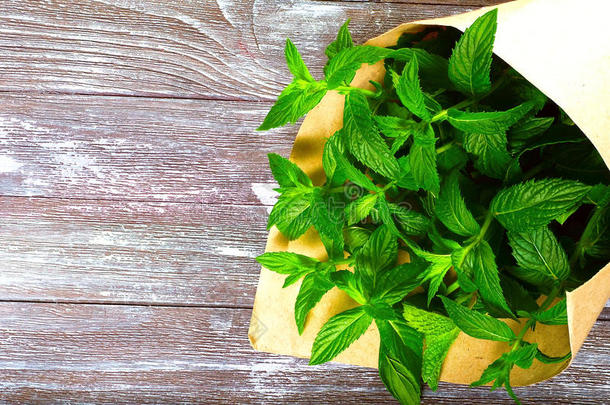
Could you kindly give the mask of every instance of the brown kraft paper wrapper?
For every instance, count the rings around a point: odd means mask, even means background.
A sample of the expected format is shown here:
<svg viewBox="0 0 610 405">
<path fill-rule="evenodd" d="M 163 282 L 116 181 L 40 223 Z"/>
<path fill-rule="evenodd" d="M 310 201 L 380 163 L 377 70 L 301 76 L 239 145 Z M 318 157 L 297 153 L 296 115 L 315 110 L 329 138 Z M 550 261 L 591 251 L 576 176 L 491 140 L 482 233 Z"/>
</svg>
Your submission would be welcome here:
<svg viewBox="0 0 610 405">
<path fill-rule="evenodd" d="M 559 105 L 582 130 L 601 154 L 606 164 L 610 165 L 610 43 L 610 26 L 605 15 L 605 1 L 551 0 L 521 0 L 498 5 L 498 23 L 494 52 Z M 294 304 L 300 284 L 281 289 L 285 277 L 262 268 L 249 333 L 251 343 L 256 350 L 305 358 L 310 356 L 312 344 L 319 329 L 332 316 L 358 304 L 337 288 L 330 290 L 310 313 L 303 334 L 298 334 L 294 318 Z M 571 350 L 574 358 L 610 296 L 610 263 L 587 282 L 567 295 L 568 325 L 553 326 L 538 324 L 535 332 L 529 331 L 524 338 L 528 341 L 538 343 L 541 350 L 551 356 L 563 356 Z M 343 96 L 331 91 L 305 118 L 296 138 L 291 157 L 318 185 L 323 183 L 322 150 L 326 139 L 342 126 Z M 477 339 L 461 333 L 450 349 L 442 369 L 441 381 L 465 384 L 478 380 L 485 368 L 510 347 L 505 343 Z M 402 33 L 419 31 L 426 25 L 447 25 L 463 30 L 491 7 L 459 15 L 404 24 L 368 41 L 368 45 L 393 46 Z M 296 241 L 288 241 L 275 227 L 269 233 L 266 251 L 292 251 L 325 260 L 326 253 L 315 230 L 311 229 Z M 379 335 L 373 323 L 366 333 L 336 358 L 336 362 L 377 368 Z M 571 361 L 547 365 L 535 360 L 533 366 L 526 370 L 516 367 L 511 374 L 511 383 L 515 386 L 532 384 L 552 377 L 567 367 Z M 352 85 L 372 89 L 368 81 L 382 79 L 384 71 L 382 62 L 372 66 L 364 65 L 358 72 Z M 505 320 L 516 332 L 522 327 L 517 321 Z"/>
</svg>

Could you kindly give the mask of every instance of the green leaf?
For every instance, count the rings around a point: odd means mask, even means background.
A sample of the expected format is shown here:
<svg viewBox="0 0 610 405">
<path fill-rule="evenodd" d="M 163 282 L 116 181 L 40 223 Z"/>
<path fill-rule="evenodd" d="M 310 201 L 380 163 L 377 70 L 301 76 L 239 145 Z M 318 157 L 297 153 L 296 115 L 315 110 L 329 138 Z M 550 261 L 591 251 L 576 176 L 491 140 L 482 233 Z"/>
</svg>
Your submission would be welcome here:
<svg viewBox="0 0 610 405">
<path fill-rule="evenodd" d="M 509 110 L 504 111 L 482 112 L 467 112 L 458 110 L 454 108 L 447 109 L 447 118 L 450 124 L 456 128 L 467 133 L 476 133 L 488 135 L 492 135 L 504 132 L 523 117 L 527 113 L 532 109 L 533 104 L 528 101 Z"/>
<path fill-rule="evenodd" d="M 403 156 L 398 159 L 400 169 L 400 173 L 397 181 L 397 186 L 413 191 L 417 191 L 419 188 L 413 176 L 411 169 L 409 158 L 408 156 Z"/>
<path fill-rule="evenodd" d="M 350 203 L 346 208 L 347 224 L 351 225 L 361 221 L 367 217 L 370 213 L 376 203 L 378 198 L 378 194 L 368 194 Z"/>
<path fill-rule="evenodd" d="M 326 56 L 330 59 L 334 58 L 338 53 L 346 49 L 353 47 L 354 45 L 348 26 L 350 22 L 349 18 L 341 27 L 338 32 L 336 39 L 328 45 L 325 51 Z"/>
<path fill-rule="evenodd" d="M 301 185 L 311 187 L 312 183 L 310 179 L 296 164 L 285 158 L 275 153 L 270 153 L 268 156 L 270 168 L 273 175 L 276 180 L 281 187 L 293 187 Z"/>
<path fill-rule="evenodd" d="M 504 385 L 507 391 L 518 405 L 520 402 L 512 390 L 510 383 L 510 373 L 514 365 L 524 368 L 530 368 L 537 351 L 537 344 L 533 344 L 525 343 L 523 346 L 513 351 L 502 354 L 502 356 L 491 364 L 483 373 L 480 380 L 472 383 L 471 386 L 479 386 L 494 381 L 491 388 L 493 390 Z"/>
<path fill-rule="evenodd" d="M 570 275 L 570 269 L 566 253 L 552 232 L 546 226 L 526 232 L 508 232 L 508 240 L 518 265 L 524 270 L 532 272 L 539 273 L 556 281 L 563 281 Z"/>
<path fill-rule="evenodd" d="M 389 321 L 390 320 L 400 320 L 400 318 L 395 310 L 388 304 L 384 302 L 376 301 L 372 301 L 364 306 L 366 312 L 376 321 L 381 320 Z"/>
<path fill-rule="evenodd" d="M 381 339 L 378 368 L 380 377 L 391 394 L 402 404 L 418 404 L 420 400 L 420 394 L 421 354 L 422 350 L 421 337 L 402 322 L 398 321 L 376 321 Z"/>
<path fill-rule="evenodd" d="M 356 46 L 343 49 L 336 54 L 329 62 L 325 68 L 325 74 L 329 91 L 342 85 L 349 84 L 352 80 L 357 70 L 364 64 L 373 64 L 383 59 L 392 53 L 391 49 L 365 45 L 360 46 Z"/>
<path fill-rule="evenodd" d="M 409 153 L 409 161 L 414 180 L 419 187 L 432 193 L 438 195 L 440 187 L 440 181 L 436 166 L 436 147 L 435 149 L 436 138 L 431 125 L 427 125 L 423 128 L 414 133 L 414 141 Z"/>
<path fill-rule="evenodd" d="M 570 352 L 563 356 L 559 357 L 554 357 L 548 356 L 543 353 L 538 349 L 538 350 L 535 356 L 536 359 L 545 364 L 552 364 L 565 362 L 571 358 L 571 352 Z"/>
<path fill-rule="evenodd" d="M 352 226 L 345 229 L 344 232 L 345 244 L 349 247 L 351 252 L 353 252 L 357 249 L 363 246 L 369 238 L 372 232 L 368 229 L 361 227 Z"/>
<path fill-rule="evenodd" d="M 508 134 L 512 146 L 518 148 L 522 147 L 526 141 L 547 131 L 555 119 L 551 117 L 535 118 L 537 117 L 527 117 L 513 125 Z"/>
<path fill-rule="evenodd" d="M 418 61 L 420 77 L 423 82 L 436 90 L 438 88 L 447 88 L 451 87 L 448 76 L 448 60 L 436 54 L 430 53 L 423 49 L 415 48 L 401 48 L 393 51 L 387 58 L 391 58 L 401 62 L 409 62 L 416 57 Z"/>
<path fill-rule="evenodd" d="M 317 335 L 313 344 L 311 357 L 309 362 L 310 366 L 324 363 L 333 359 L 340 353 L 346 349 L 364 333 L 372 322 L 372 318 L 365 312 L 363 307 L 361 306 L 343 312 L 332 317 L 325 323 Z"/>
<path fill-rule="evenodd" d="M 285 48 L 285 54 L 287 65 L 289 69 L 295 78 L 306 81 L 311 82 L 316 81 L 311 75 L 307 67 L 303 61 L 297 49 L 293 43 L 287 38 Z"/>
<path fill-rule="evenodd" d="M 560 301 L 550 308 L 544 311 L 540 312 L 533 312 L 522 311 L 522 314 L 526 317 L 533 318 L 538 322 L 543 324 L 552 325 L 565 325 L 568 323 L 567 312 L 567 302 L 564 298 L 564 300 Z"/>
<path fill-rule="evenodd" d="M 318 104 L 327 92 L 326 83 L 314 81 L 312 82 L 307 82 L 295 80 L 283 90 L 262 123 L 257 129 L 259 131 L 267 130 L 282 126 L 289 122 L 293 124 Z"/>
<path fill-rule="evenodd" d="M 356 267 L 370 275 L 374 279 L 376 274 L 387 268 L 392 267 L 396 263 L 397 257 L 397 243 L 396 236 L 389 230 L 387 226 L 379 226 L 371 235 L 367 241 L 358 252 L 356 256 Z"/>
<path fill-rule="evenodd" d="M 423 262 L 416 263 L 404 263 L 391 269 L 384 271 L 379 277 L 376 284 L 373 296 L 376 299 L 381 300 L 389 305 L 393 305 L 400 301 L 422 283 L 422 277 L 427 265 Z"/>
<path fill-rule="evenodd" d="M 490 207 L 496 218 L 506 229 L 516 232 L 524 232 L 544 226 L 560 215 L 573 207 L 581 201 L 587 193 L 590 187 L 576 181 L 557 179 L 544 179 L 540 180 L 532 180 L 512 186 L 499 192 L 494 198 Z"/>
<path fill-rule="evenodd" d="M 490 177 L 498 179 L 503 179 L 506 173 L 508 167 L 511 162 L 511 157 L 507 150 L 507 140 L 504 132 L 500 132 L 495 134 L 487 134 L 469 133 L 464 135 L 464 149 L 477 157 L 474 163 L 477 170 Z"/>
<path fill-rule="evenodd" d="M 303 189 L 291 188 L 284 191 L 279 197 L 269 216 L 268 229 L 275 224 L 282 234 L 291 240 L 296 239 L 308 230 L 312 226 L 311 215 L 312 189 Z"/>
<path fill-rule="evenodd" d="M 461 236 L 470 236 L 477 235 L 480 231 L 480 227 L 467 207 L 462 197 L 458 180 L 458 172 L 453 172 L 446 180 L 441 190 L 435 206 L 435 211 L 438 218 L 449 230 Z"/>
<path fill-rule="evenodd" d="M 474 279 L 474 284 L 478 287 L 480 295 L 487 304 L 512 316 L 512 313 L 506 302 L 503 291 L 500 284 L 499 276 L 494 254 L 488 242 L 483 240 L 472 247 L 465 259 L 463 266 L 471 269 Z"/>
<path fill-rule="evenodd" d="M 351 164 L 347 158 L 340 152 L 336 146 L 331 144 L 330 147 L 333 152 L 333 156 L 336 162 L 336 171 L 341 171 L 345 177 L 357 185 L 368 190 L 374 191 L 378 191 L 379 189 L 367 176 Z"/>
<path fill-rule="evenodd" d="M 430 114 L 425 106 L 424 95 L 421 89 L 418 74 L 419 67 L 415 55 L 405 66 L 401 75 L 399 76 L 394 72 L 392 72 L 394 86 L 397 94 L 403 105 L 422 120 L 430 120 Z"/>
<path fill-rule="evenodd" d="M 430 219 L 423 214 L 394 203 L 388 203 L 389 210 L 394 219 L 406 235 L 422 235 L 426 233 L 430 227 L 431 223 Z"/>
<path fill-rule="evenodd" d="M 455 340 L 459 333 L 459 329 L 455 325 L 450 319 L 441 315 L 423 310 L 410 305 L 404 305 L 404 310 L 403 315 L 408 325 L 423 334 L 425 338 L 425 347 L 423 355 L 422 372 L 422 379 L 426 383 L 435 391 L 437 390 L 442 365 L 450 347 Z"/>
<path fill-rule="evenodd" d="M 377 128 L 386 136 L 392 138 L 404 138 L 405 142 L 413 132 L 417 125 L 415 121 L 392 116 L 381 116 L 375 115 L 374 118 Z"/>
<path fill-rule="evenodd" d="M 335 285 L 340 289 L 344 291 L 353 299 L 360 304 L 365 304 L 368 300 L 366 296 L 363 291 L 363 287 L 359 279 L 355 274 L 351 272 L 346 270 L 338 271 L 332 273 L 331 278 Z"/>
<path fill-rule="evenodd" d="M 490 78 L 490 70 L 492 59 L 493 42 L 495 37 L 497 17 L 497 10 L 494 9 L 481 16 L 468 28 L 457 42 L 449 60 L 448 71 L 449 77 L 457 89 L 466 94 L 473 95 L 478 95 L 483 94 L 489 91 L 491 87 Z"/>
<path fill-rule="evenodd" d="M 322 189 L 318 187 L 313 189 L 312 200 L 311 221 L 317 231 L 331 240 L 343 249 L 343 234 L 342 232 L 344 219 L 342 210 L 340 206 L 334 206 L 332 198 L 325 197 L 322 193 Z"/>
<path fill-rule="evenodd" d="M 429 267 L 426 269 L 423 281 L 430 281 L 427 297 L 427 305 L 430 306 L 431 301 L 436 294 L 446 274 L 452 265 L 451 256 L 447 255 L 435 255 L 437 256 L 430 255 L 427 260 L 433 259 Z"/>
<path fill-rule="evenodd" d="M 323 272 L 315 272 L 309 274 L 304 278 L 295 301 L 295 319 L 299 335 L 303 333 L 307 316 L 310 311 L 334 285 L 329 279 L 328 273 Z"/>
<path fill-rule="evenodd" d="M 516 337 L 510 328 L 503 322 L 490 316 L 474 311 L 462 306 L 447 298 L 440 296 L 441 299 L 452 321 L 465 333 L 473 337 L 480 339 L 484 339 L 498 341 L 509 342 Z"/>
<path fill-rule="evenodd" d="M 359 93 L 351 93 L 346 95 L 344 111 L 344 131 L 347 145 L 349 150 L 358 160 L 378 173 L 390 178 L 396 177 L 399 171 L 398 163 L 393 155 L 379 134 L 373 122 L 371 111 L 366 97 Z"/>
<path fill-rule="evenodd" d="M 332 135 L 326 142 L 324 146 L 322 160 L 324 172 L 325 172 L 328 184 L 337 185 L 342 185 L 347 178 L 345 171 L 339 164 L 338 160 L 342 158 L 344 162 L 346 160 L 343 156 L 344 150 L 343 144 L 341 138 L 341 129 Z"/>
<path fill-rule="evenodd" d="M 320 260 L 299 254 L 288 252 L 266 252 L 255 259 L 265 268 L 280 274 L 293 275 L 298 275 L 302 276 L 316 270 Z"/>
</svg>

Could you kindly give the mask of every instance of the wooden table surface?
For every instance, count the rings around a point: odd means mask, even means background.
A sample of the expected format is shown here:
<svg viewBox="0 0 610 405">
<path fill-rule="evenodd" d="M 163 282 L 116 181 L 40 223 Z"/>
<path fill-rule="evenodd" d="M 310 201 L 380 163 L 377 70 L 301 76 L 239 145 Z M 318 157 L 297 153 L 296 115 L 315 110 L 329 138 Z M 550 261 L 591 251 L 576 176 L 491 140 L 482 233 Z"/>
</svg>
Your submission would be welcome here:
<svg viewBox="0 0 610 405">
<path fill-rule="evenodd" d="M 332 39 L 341 23 L 351 17 L 353 36 L 359 43 L 403 22 L 466 11 L 492 2 L 485 0 L 307 1 L 291 0 L 1 0 L 0 5 L 0 277 L 0 403 L 164 403 L 187 402 L 220 403 L 394 403 L 373 370 L 335 364 L 309 367 L 304 360 L 255 352 L 248 343 L 247 330 L 260 269 L 252 258 L 264 251 L 266 218 L 273 200 L 274 183 L 266 164 L 268 151 L 288 156 L 297 127 L 254 133 L 276 95 L 289 79 L 283 60 L 283 41 L 290 35 L 317 76 L 322 72 L 324 45 Z M 571 368 L 548 382 L 516 390 L 526 403 L 609 403 L 610 310 L 605 309 Z M 442 384 L 438 392 L 424 391 L 423 403 L 488 404 L 510 403 L 505 393 Z"/>
</svg>

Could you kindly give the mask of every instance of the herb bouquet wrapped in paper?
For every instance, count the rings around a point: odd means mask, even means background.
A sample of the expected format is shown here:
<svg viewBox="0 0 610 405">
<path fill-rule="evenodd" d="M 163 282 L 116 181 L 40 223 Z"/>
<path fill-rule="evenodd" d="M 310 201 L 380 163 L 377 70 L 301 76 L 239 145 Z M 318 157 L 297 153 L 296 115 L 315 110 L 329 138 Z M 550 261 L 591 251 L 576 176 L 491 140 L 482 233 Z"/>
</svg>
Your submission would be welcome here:
<svg viewBox="0 0 610 405">
<path fill-rule="evenodd" d="M 250 337 L 255 349 L 310 358 L 310 365 L 335 360 L 377 368 L 388 390 L 403 404 L 418 403 L 422 382 L 435 389 L 439 380 L 504 388 L 517 401 L 510 385 L 526 385 L 551 377 L 568 366 L 607 300 L 610 287 L 610 234 L 609 139 L 610 53 L 607 24 L 597 21 L 590 3 L 539 0 L 521 1 L 449 18 L 403 25 L 361 46 L 354 45 L 346 23 L 325 51 L 329 59 L 321 81 L 312 77 L 292 42 L 286 41 L 285 57 L 294 80 L 282 93 L 259 129 L 266 130 L 294 122 L 309 112 L 299 132 L 290 160 L 274 154 L 269 155 L 271 170 L 279 185 L 279 198 L 269 217 L 270 234 L 266 252 L 257 259 L 263 266 L 253 314 Z"/>
</svg>

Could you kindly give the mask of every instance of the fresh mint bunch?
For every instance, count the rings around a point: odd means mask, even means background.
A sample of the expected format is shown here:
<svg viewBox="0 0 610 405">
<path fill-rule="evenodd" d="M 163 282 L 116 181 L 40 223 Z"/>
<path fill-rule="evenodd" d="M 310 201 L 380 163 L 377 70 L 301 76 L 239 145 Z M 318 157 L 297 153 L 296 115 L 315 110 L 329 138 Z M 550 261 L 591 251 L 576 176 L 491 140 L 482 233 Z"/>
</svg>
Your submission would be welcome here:
<svg viewBox="0 0 610 405">
<path fill-rule="evenodd" d="M 478 18 L 462 35 L 456 30 L 435 27 L 404 36 L 391 49 L 354 44 L 346 22 L 325 52 L 328 57 L 322 80 L 313 78 L 291 40 L 286 41 L 285 56 L 293 81 L 285 88 L 258 130 L 265 130 L 293 123 L 315 107 L 329 90 L 344 94 L 343 128 L 330 136 L 324 147 L 322 159 L 326 182 L 316 185 L 298 166 L 277 154 L 269 154 L 270 169 L 278 183 L 279 198 L 270 215 L 268 226 L 276 226 L 288 239 L 295 239 L 314 227 L 328 252 L 325 261 L 289 252 L 267 252 L 256 259 L 266 268 L 286 276 L 284 287 L 300 282 L 294 310 L 298 332 L 302 335 L 310 310 L 335 286 L 353 299 L 355 307 L 331 317 L 319 331 L 312 348 L 310 365 L 331 361 L 374 325 L 380 334 L 379 375 L 390 392 L 403 404 L 418 404 L 423 381 L 436 391 L 442 364 L 448 351 L 460 331 L 476 338 L 505 342 L 511 348 L 491 364 L 473 386 L 491 383 L 493 389 L 502 386 L 518 402 L 509 382 L 512 368 L 530 368 L 535 360 L 545 363 L 564 362 L 571 356 L 551 357 L 523 337 L 539 323 L 553 325 L 567 324 L 565 293 L 583 283 L 610 258 L 610 192 L 608 171 L 596 150 L 564 112 L 492 52 L 496 27 L 496 9 Z M 381 62 L 385 63 L 385 78 L 365 89 L 350 85 L 361 65 Z M 515 333 L 501 318 L 526 318 L 524 327 Z M 398 260 L 401 251 L 409 254 L 408 264 Z"/>
</svg>

